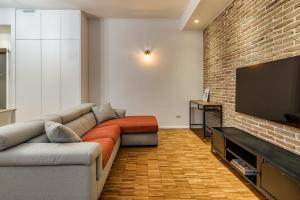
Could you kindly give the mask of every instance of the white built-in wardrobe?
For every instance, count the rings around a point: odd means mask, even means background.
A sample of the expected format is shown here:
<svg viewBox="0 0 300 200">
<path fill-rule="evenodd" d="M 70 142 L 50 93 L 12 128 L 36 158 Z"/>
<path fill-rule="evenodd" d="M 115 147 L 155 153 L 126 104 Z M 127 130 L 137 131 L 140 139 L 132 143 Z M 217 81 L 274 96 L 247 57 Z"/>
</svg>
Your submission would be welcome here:
<svg viewBox="0 0 300 200">
<path fill-rule="evenodd" d="M 35 118 L 43 114 L 50 114 L 60 111 L 87 101 L 88 95 L 88 73 L 87 52 L 88 46 L 87 30 L 88 30 L 86 17 L 79 10 L 20 10 L 16 10 L 16 104 L 17 114 L 16 112 L 17 121 L 21 121 Z"/>
</svg>

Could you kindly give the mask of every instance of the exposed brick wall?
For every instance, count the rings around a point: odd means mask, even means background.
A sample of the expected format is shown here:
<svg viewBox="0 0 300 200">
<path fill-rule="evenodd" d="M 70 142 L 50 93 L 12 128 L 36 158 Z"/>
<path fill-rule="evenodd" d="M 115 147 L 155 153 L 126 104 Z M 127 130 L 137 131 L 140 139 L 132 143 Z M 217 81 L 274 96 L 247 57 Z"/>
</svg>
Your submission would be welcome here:
<svg viewBox="0 0 300 200">
<path fill-rule="evenodd" d="M 237 68 L 284 58 L 300 55 L 300 0 L 235 0 L 232 4 L 213 21 L 204 31 L 204 86 L 211 88 L 211 101 L 221 102 L 224 106 L 224 126 L 233 126 L 247 131 L 261 138 L 294 152 L 300 155 L 300 130 L 253 117 L 241 114 L 235 112 L 235 69 Z"/>
</svg>

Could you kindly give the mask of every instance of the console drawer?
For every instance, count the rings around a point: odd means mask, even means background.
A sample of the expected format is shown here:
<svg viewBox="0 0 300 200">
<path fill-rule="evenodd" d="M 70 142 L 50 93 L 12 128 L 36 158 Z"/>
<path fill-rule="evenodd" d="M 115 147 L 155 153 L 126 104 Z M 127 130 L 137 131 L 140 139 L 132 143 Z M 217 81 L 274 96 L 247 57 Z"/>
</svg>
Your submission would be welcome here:
<svg viewBox="0 0 300 200">
<path fill-rule="evenodd" d="M 212 137 L 212 144 L 213 150 L 217 151 L 217 152 L 223 156 L 225 156 L 225 141 L 224 136 L 214 131 L 213 130 Z"/>
<path fill-rule="evenodd" d="M 260 187 L 266 192 L 272 195 L 275 199 L 280 200 L 299 200 L 300 198 L 300 183 L 293 179 L 287 175 L 282 171 L 280 169 L 276 168 L 269 163 L 265 161 L 264 160 L 261 164 L 261 170 Z"/>
</svg>

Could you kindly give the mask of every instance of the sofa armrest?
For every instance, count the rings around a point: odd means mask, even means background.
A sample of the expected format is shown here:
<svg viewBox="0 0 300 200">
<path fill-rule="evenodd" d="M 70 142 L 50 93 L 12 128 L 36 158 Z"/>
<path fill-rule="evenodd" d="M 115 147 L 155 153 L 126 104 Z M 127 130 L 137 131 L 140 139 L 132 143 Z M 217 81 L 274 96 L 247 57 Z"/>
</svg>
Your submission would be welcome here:
<svg viewBox="0 0 300 200">
<path fill-rule="evenodd" d="M 14 147 L 1 152 L 0 153 L 0 167 L 3 166 L 51 166 L 74 165 L 91 165 L 99 156 L 99 145 L 96 143 L 63 143 L 59 144 L 53 143 L 24 143 Z"/>
</svg>

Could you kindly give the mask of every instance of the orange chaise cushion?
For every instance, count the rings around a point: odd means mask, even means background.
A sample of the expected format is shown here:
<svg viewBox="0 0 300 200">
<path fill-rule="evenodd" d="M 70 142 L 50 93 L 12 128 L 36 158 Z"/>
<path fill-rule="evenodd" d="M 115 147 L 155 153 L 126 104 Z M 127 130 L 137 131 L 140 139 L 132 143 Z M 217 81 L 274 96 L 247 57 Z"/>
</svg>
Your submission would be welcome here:
<svg viewBox="0 0 300 200">
<path fill-rule="evenodd" d="M 102 139 L 91 140 L 87 142 L 95 142 L 100 144 L 100 150 L 102 154 L 102 168 L 104 169 L 109 160 L 110 157 L 112 153 L 114 148 L 114 144 L 112 139 L 108 138 L 100 138 Z"/>
<path fill-rule="evenodd" d="M 84 141 L 89 141 L 98 139 L 103 138 L 110 138 L 113 140 L 114 144 L 116 144 L 120 136 L 121 130 L 119 126 L 117 125 L 112 125 L 103 127 L 95 128 L 94 128 L 87 132 L 81 139 Z"/>
<path fill-rule="evenodd" d="M 129 117 L 120 118 L 107 121 L 100 124 L 96 126 L 97 128 L 102 127 L 113 125 L 119 125 L 121 128 L 121 132 L 124 133 L 150 133 L 157 132 L 158 130 L 158 126 L 156 118 L 153 116 L 127 116 Z"/>
</svg>

